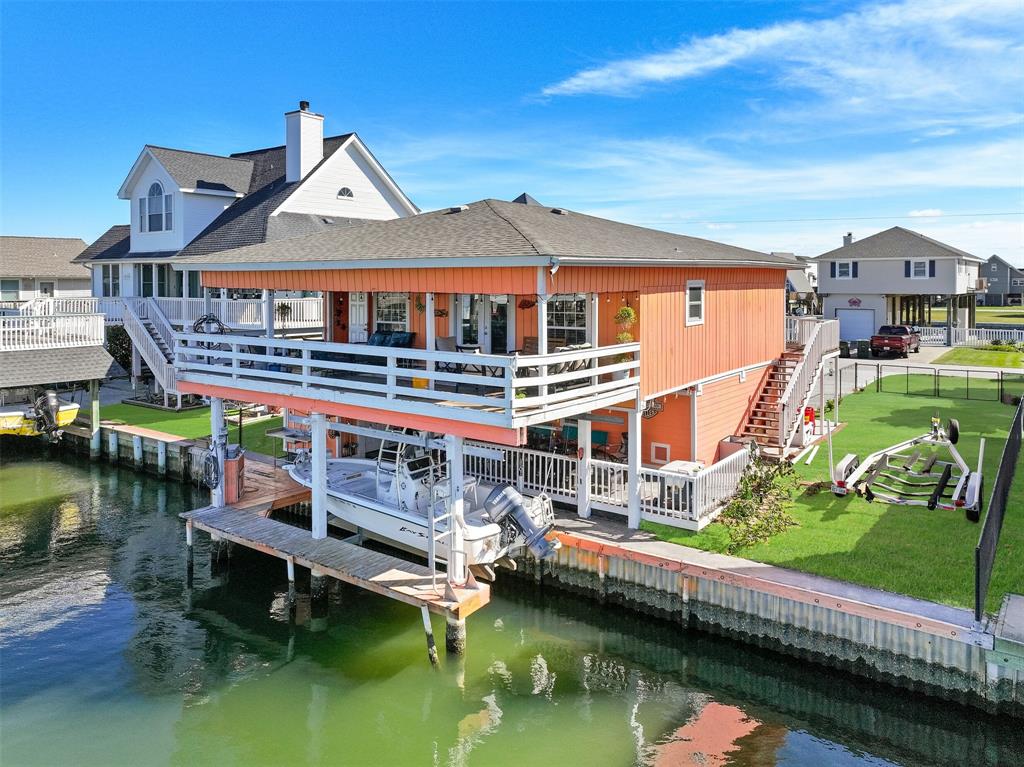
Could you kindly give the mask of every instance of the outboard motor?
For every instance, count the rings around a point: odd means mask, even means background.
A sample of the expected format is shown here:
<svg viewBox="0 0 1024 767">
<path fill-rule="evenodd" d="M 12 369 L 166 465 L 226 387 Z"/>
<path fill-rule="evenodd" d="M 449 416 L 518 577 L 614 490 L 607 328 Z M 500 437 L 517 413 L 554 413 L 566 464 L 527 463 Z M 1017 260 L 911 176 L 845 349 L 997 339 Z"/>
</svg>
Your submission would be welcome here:
<svg viewBox="0 0 1024 767">
<path fill-rule="evenodd" d="M 496 487 L 484 501 L 484 507 L 491 520 L 500 525 L 507 517 L 525 538 L 525 545 L 535 557 L 542 560 L 552 556 L 560 547 L 560 542 L 556 540 L 548 541 L 545 537 L 553 527 L 553 513 L 548 499 L 545 495 L 533 500 L 533 509 L 528 508 L 527 502 L 519 492 L 510 486 Z"/>
<path fill-rule="evenodd" d="M 52 390 L 47 390 L 35 400 L 34 407 L 37 431 L 47 435 L 51 441 L 56 442 L 62 434 L 58 424 L 58 417 L 60 405 L 56 392 Z"/>
</svg>

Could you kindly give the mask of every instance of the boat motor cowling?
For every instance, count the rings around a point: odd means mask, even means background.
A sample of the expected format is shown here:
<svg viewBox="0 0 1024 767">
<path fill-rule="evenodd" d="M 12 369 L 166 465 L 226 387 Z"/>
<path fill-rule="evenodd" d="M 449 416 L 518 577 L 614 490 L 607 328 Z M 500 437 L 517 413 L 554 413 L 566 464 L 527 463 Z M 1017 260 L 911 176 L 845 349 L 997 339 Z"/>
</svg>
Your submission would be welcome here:
<svg viewBox="0 0 1024 767">
<path fill-rule="evenodd" d="M 37 430 L 41 433 L 48 435 L 52 441 L 58 441 L 60 434 L 58 419 L 60 404 L 56 392 L 52 390 L 47 390 L 35 400 L 34 408 Z"/>
<path fill-rule="evenodd" d="M 535 499 L 533 513 L 528 507 L 528 503 L 518 491 L 510 486 L 502 486 L 494 489 L 484 502 L 484 507 L 492 522 L 499 523 L 508 516 L 524 536 L 526 546 L 536 558 L 543 560 L 551 556 L 560 548 L 560 542 L 556 540 L 547 540 L 546 536 L 554 526 L 551 513 L 543 514 L 544 504 L 551 504 L 547 499 Z M 535 502 L 542 501 L 540 505 Z"/>
</svg>

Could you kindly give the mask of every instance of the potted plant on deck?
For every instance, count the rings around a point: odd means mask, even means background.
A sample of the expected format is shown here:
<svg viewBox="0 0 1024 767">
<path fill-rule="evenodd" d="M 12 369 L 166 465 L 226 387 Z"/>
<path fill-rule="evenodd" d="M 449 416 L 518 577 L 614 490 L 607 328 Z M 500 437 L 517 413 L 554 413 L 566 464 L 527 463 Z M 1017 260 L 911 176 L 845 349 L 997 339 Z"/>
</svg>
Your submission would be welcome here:
<svg viewBox="0 0 1024 767">
<path fill-rule="evenodd" d="M 616 343 L 621 344 L 633 343 L 635 339 L 631 331 L 638 319 L 637 312 L 630 306 L 624 305 L 615 313 L 613 320 L 620 331 L 616 334 Z M 632 361 L 633 357 L 632 353 L 624 353 L 615 358 L 615 363 L 623 363 Z M 629 371 L 618 371 L 613 374 L 613 379 L 622 379 L 628 377 Z"/>
</svg>

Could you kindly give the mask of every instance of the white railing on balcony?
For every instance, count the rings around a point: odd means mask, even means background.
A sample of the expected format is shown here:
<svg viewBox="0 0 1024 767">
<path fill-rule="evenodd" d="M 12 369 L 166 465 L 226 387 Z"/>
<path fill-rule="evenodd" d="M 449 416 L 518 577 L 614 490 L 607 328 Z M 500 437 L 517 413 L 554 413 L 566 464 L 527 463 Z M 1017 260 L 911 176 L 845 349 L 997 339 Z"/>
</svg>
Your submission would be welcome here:
<svg viewBox="0 0 1024 767">
<path fill-rule="evenodd" d="M 713 519 L 726 501 L 734 494 L 752 453 L 741 450 L 695 473 L 683 473 L 645 467 L 639 469 L 641 516 L 646 520 L 689 529 L 698 529 Z M 471 443 L 502 453 L 502 460 L 495 460 L 477 455 L 466 455 L 465 472 L 487 483 L 512 485 L 528 496 L 545 493 L 554 500 L 569 504 L 577 503 L 579 474 L 582 462 L 574 455 L 553 454 L 524 448 L 501 446 L 485 443 Z M 592 458 L 589 479 L 591 507 L 627 516 L 629 503 L 628 468 L 625 464 Z"/>
<path fill-rule="evenodd" d="M 839 348 L 839 320 L 813 320 L 801 323 L 798 329 L 799 342 L 804 346 L 803 357 L 794 370 L 783 393 L 778 401 L 779 411 L 779 445 L 783 450 L 787 447 L 801 417 L 802 408 L 825 356 L 837 352 Z"/>
<path fill-rule="evenodd" d="M 52 315 L 4 316 L 0 317 L 0 350 L 7 351 L 64 348 L 100 345 L 104 344 L 104 317 L 99 314 L 78 314 L 76 315 Z"/>
<path fill-rule="evenodd" d="M 634 343 L 531 356 L 455 353 L 417 349 L 230 335 L 179 333 L 173 355 L 180 380 L 247 390 L 256 401 L 258 392 L 320 398 L 344 404 L 469 421 L 508 428 L 524 426 L 626 401 L 638 395 L 639 344 Z"/>
<path fill-rule="evenodd" d="M 785 340 L 788 342 L 797 342 L 801 341 L 800 328 L 802 323 L 819 321 L 823 318 L 819 315 L 805 315 L 803 316 L 785 315 Z"/>
<path fill-rule="evenodd" d="M 274 303 L 275 310 L 274 319 L 275 328 L 288 329 L 294 328 L 319 327 L 323 326 L 323 299 L 319 297 L 303 298 L 275 298 Z M 218 298 L 211 301 L 212 312 L 226 325 L 235 329 L 248 329 L 265 327 L 263 299 L 224 299 Z M 206 300 L 202 298 L 161 298 L 155 299 L 167 318 L 173 323 L 191 328 L 194 323 L 206 313 Z"/>
</svg>

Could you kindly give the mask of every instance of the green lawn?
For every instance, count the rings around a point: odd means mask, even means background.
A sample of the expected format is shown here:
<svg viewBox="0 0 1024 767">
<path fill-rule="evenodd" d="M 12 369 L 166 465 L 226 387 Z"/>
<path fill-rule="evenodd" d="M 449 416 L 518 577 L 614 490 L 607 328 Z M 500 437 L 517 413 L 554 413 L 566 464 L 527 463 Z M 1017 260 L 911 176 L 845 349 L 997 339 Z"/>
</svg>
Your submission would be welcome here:
<svg viewBox="0 0 1024 767">
<path fill-rule="evenodd" d="M 992 307 L 978 306 L 977 311 L 977 323 L 1018 324 L 1024 325 L 1024 307 L 1019 306 L 1005 307 Z M 944 324 L 946 320 L 946 313 L 945 308 L 933 307 L 931 317 L 933 323 Z"/>
<path fill-rule="evenodd" d="M 210 422 L 209 407 L 179 412 L 168 411 L 122 403 L 101 407 L 101 418 L 147 428 L 190 439 L 210 436 Z M 281 427 L 281 417 L 276 417 L 253 422 L 243 418 L 243 445 L 246 450 L 272 455 L 281 451 L 281 440 L 265 437 L 266 430 Z M 230 440 L 237 443 L 237 415 L 229 412 L 227 416 Z"/>
<path fill-rule="evenodd" d="M 982 527 L 966 520 L 963 513 L 915 507 L 887 505 L 857 497 L 838 498 L 826 491 L 811 495 L 801 487 L 790 509 L 799 524 L 767 542 L 740 549 L 737 555 L 754 560 L 841 579 L 963 607 L 973 607 L 973 551 Z M 850 451 L 864 457 L 880 448 L 927 431 L 931 415 L 937 411 L 943 419 L 956 416 L 961 426 L 960 452 L 969 464 L 977 461 L 979 437 L 986 437 L 984 464 L 987 501 L 1014 409 L 997 402 L 924 397 L 867 390 L 844 398 L 840 408 L 840 419 L 848 424 L 834 436 L 835 461 Z M 987 604 L 988 610 L 996 610 L 1005 592 L 1024 593 L 1024 466 L 1019 465 L 1003 529 Z M 644 526 L 664 539 L 706 550 L 723 551 L 729 538 L 725 527 L 714 522 L 698 534 L 644 522 Z M 800 462 L 796 471 L 802 481 L 828 481 L 828 450 L 823 446 L 809 467 Z M 924 389 L 930 386 L 930 376 L 912 384 Z"/>
<path fill-rule="evenodd" d="M 1000 350 L 989 348 L 978 348 L 958 347 L 947 352 L 935 360 L 934 364 L 942 364 L 1013 368 L 1024 368 L 1024 353 L 1013 351 Z"/>
</svg>

